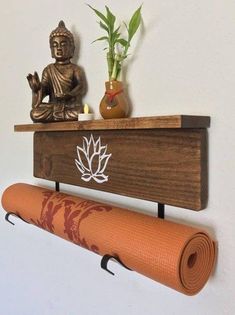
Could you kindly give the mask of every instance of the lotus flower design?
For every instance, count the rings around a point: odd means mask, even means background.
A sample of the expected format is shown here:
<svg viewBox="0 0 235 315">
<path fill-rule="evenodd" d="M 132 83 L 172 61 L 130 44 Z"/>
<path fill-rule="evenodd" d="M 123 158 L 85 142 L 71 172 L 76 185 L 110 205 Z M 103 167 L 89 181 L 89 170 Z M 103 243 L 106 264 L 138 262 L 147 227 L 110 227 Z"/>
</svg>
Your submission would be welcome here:
<svg viewBox="0 0 235 315">
<path fill-rule="evenodd" d="M 82 175 L 81 179 L 87 182 L 93 179 L 98 183 L 102 183 L 108 181 L 108 176 L 104 174 L 108 161 L 112 154 L 107 154 L 107 145 L 103 146 L 101 145 L 101 141 L 100 136 L 96 142 L 92 134 L 91 135 L 89 140 L 85 137 L 83 137 L 83 147 L 77 146 L 77 153 L 78 159 L 75 159 L 75 163 L 78 169 Z"/>
</svg>

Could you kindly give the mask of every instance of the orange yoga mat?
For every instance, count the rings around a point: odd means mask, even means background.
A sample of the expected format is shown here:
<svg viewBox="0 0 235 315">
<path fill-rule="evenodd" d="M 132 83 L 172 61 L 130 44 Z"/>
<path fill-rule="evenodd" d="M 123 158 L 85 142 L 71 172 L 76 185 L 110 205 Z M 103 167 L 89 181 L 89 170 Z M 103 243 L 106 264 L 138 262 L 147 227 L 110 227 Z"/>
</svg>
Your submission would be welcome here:
<svg viewBox="0 0 235 315">
<path fill-rule="evenodd" d="M 127 210 L 101 203 L 31 185 L 19 183 L 13 185 L 6 189 L 2 197 L 3 208 L 8 212 L 14 212 L 28 222 L 103 256 L 107 254 L 117 257 L 129 268 L 165 285 L 188 295 L 193 295 L 200 291 L 207 281 L 213 267 L 215 259 L 215 243 L 203 230 Z"/>
</svg>

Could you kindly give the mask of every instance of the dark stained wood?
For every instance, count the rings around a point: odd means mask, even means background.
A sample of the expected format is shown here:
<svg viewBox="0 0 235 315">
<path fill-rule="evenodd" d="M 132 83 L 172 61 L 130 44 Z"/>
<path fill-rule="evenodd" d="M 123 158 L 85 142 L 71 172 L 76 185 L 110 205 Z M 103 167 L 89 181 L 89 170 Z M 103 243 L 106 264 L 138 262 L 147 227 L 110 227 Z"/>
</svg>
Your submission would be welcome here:
<svg viewBox="0 0 235 315">
<path fill-rule="evenodd" d="M 132 118 L 118 119 L 97 120 L 78 122 L 66 122 L 44 123 L 39 123 L 20 125 L 15 125 L 14 130 L 18 132 L 33 131 L 52 131 L 87 130 L 107 130 L 114 129 L 112 130 L 121 129 L 144 129 L 167 128 L 206 128 L 210 126 L 210 117 L 206 116 L 175 115 L 170 116 L 141 117 Z"/>
<path fill-rule="evenodd" d="M 122 130 L 89 130 L 74 131 L 34 132 L 34 176 L 58 182 L 76 185 L 152 201 L 195 210 L 200 210 L 206 207 L 207 201 L 207 129 L 142 129 Z M 100 136 L 102 146 L 108 145 L 106 154 L 112 154 L 103 174 L 108 175 L 108 182 L 98 183 L 92 178 L 88 183 L 81 179 L 81 174 L 75 164 L 77 157 L 77 146 L 82 147 L 84 138 L 90 139 L 92 133 L 96 142 Z M 98 155 L 93 158 L 92 168 L 93 174 L 97 168 L 98 160 Z M 86 160 L 83 155 L 82 160 L 86 166 Z M 90 148 L 90 154 L 94 150 Z M 170 128 L 171 124 L 167 123 Z"/>
</svg>

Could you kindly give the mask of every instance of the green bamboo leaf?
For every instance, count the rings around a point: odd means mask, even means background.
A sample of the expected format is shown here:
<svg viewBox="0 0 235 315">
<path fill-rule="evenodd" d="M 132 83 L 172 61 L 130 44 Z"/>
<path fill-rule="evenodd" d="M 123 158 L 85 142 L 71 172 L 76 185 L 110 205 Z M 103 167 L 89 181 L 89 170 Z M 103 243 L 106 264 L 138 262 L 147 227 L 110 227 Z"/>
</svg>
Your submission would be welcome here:
<svg viewBox="0 0 235 315">
<path fill-rule="evenodd" d="M 134 13 L 129 23 L 128 31 L 129 41 L 129 43 L 138 29 L 141 21 L 141 12 L 142 4 Z"/>
<path fill-rule="evenodd" d="M 104 15 L 99 11 L 92 7 L 91 5 L 87 4 L 96 14 L 98 17 L 106 23 L 106 25 L 109 25 L 109 21 L 108 20 L 105 16 L 106 15 Z"/>
<path fill-rule="evenodd" d="M 119 33 L 115 34 L 113 37 L 114 42 L 115 41 L 119 38 L 121 34 Z"/>
<path fill-rule="evenodd" d="M 109 33 L 109 29 L 108 28 L 105 24 L 100 21 L 99 23 L 100 27 Z"/>
<path fill-rule="evenodd" d="M 115 22 L 116 18 L 112 13 L 108 7 L 109 6 L 105 6 L 107 14 L 107 19 L 108 19 L 111 32 L 113 32 Z"/>
<path fill-rule="evenodd" d="M 113 33 L 113 37 L 116 38 L 118 38 L 120 35 L 119 31 L 120 27 L 120 25 Z"/>
<path fill-rule="evenodd" d="M 113 32 L 112 39 L 112 43 L 113 51 L 115 49 L 115 45 L 117 41 L 117 40 L 120 36 L 121 34 L 118 32 L 120 28 L 120 26 Z"/>
<path fill-rule="evenodd" d="M 114 37 L 113 38 L 113 45 L 115 45 L 116 44 L 118 39 L 119 39 L 120 35 L 119 33 Z"/>
<path fill-rule="evenodd" d="M 121 26 L 119 25 L 114 32 L 115 33 L 117 33 L 119 30 Z"/>
<path fill-rule="evenodd" d="M 117 39 L 116 42 L 120 44 L 124 47 L 126 47 L 128 44 L 129 46 L 129 44 L 127 40 L 120 38 L 122 39 Z"/>
<path fill-rule="evenodd" d="M 109 38 L 107 36 L 103 36 L 93 41 L 92 43 L 99 41 L 106 40 L 108 41 Z"/>
</svg>

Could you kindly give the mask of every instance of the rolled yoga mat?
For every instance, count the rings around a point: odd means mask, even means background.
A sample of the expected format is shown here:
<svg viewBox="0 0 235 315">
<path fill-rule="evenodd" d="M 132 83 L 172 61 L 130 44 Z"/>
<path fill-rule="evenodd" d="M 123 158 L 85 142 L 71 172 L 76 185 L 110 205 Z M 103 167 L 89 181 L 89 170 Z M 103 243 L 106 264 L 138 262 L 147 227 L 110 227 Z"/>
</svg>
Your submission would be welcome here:
<svg viewBox="0 0 235 315">
<path fill-rule="evenodd" d="M 176 223 L 97 202 L 31 185 L 19 183 L 11 186 L 6 189 L 2 197 L 3 208 L 8 212 L 13 212 L 28 222 L 103 256 L 107 254 L 118 258 L 129 268 L 187 295 L 193 295 L 199 292 L 207 281 L 213 267 L 215 259 L 215 244 L 206 232 L 196 228 Z"/>
</svg>

